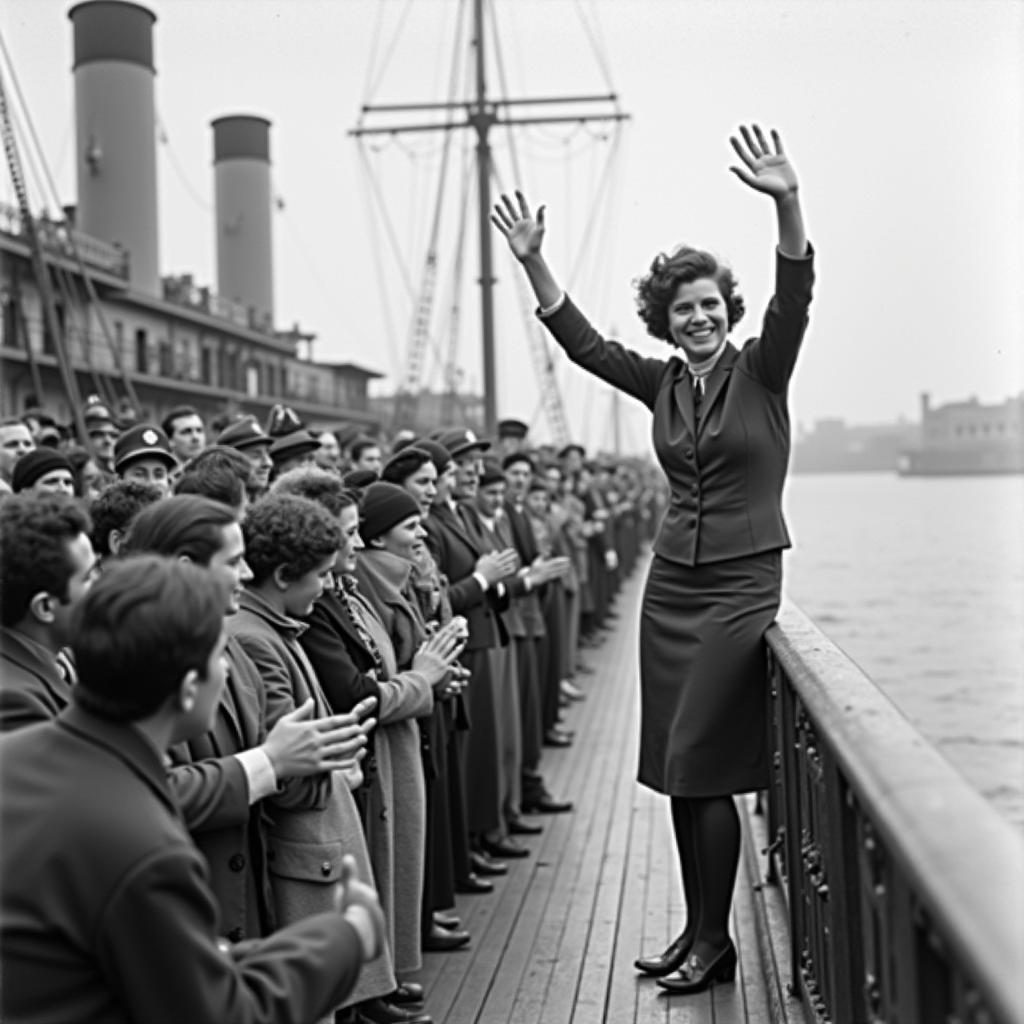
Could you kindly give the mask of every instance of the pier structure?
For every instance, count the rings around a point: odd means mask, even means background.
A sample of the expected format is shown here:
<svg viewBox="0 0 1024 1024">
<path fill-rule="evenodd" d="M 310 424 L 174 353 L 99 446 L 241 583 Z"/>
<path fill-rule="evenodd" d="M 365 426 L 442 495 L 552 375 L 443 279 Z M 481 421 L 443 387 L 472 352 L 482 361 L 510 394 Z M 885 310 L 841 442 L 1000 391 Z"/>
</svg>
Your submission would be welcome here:
<svg viewBox="0 0 1024 1024">
<path fill-rule="evenodd" d="M 666 800 L 635 783 L 638 733 L 637 620 L 644 560 L 618 595 L 619 626 L 591 656 L 596 672 L 586 681 L 588 699 L 570 713 L 579 738 L 572 748 L 549 750 L 544 759 L 552 786 L 576 800 L 575 813 L 545 818 L 544 834 L 526 839 L 531 857 L 515 862 L 491 895 L 458 897 L 458 913 L 475 939 L 464 951 L 425 955 L 422 979 L 434 1018 L 450 1024 L 827 1024 L 1020 1024 L 1024 1019 L 1024 839 L 954 771 L 861 671 L 794 604 L 786 603 L 766 639 L 764 684 L 772 690 L 775 776 L 771 791 L 738 798 L 744 839 L 730 928 L 741 959 L 736 981 L 694 996 L 668 996 L 631 966 L 635 956 L 663 949 L 685 924 L 685 913 Z"/>
</svg>

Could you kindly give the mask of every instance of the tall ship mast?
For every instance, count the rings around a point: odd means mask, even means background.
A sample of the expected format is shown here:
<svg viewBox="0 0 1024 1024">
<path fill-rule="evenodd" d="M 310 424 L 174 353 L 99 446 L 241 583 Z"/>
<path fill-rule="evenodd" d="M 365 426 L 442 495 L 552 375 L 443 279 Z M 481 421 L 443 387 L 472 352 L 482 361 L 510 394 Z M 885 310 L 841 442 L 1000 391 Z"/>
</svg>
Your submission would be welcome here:
<svg viewBox="0 0 1024 1024">
<path fill-rule="evenodd" d="M 396 388 L 392 418 L 395 426 L 407 425 L 419 419 L 418 399 L 424 384 L 424 368 L 429 346 L 440 347 L 431 332 L 439 277 L 438 232 L 453 135 L 468 131 L 473 141 L 474 222 L 477 230 L 479 267 L 478 280 L 483 403 L 482 427 L 488 434 L 494 431 L 498 416 L 498 374 L 496 357 L 494 231 L 489 219 L 498 169 L 492 144 L 492 133 L 502 128 L 508 132 L 510 153 L 517 180 L 520 172 L 515 146 L 514 129 L 530 126 L 609 124 L 616 127 L 630 117 L 620 110 L 617 93 L 522 97 L 496 96 L 491 93 L 489 54 L 500 67 L 500 46 L 493 0 L 462 0 L 457 37 L 467 15 L 471 18 L 467 43 L 473 69 L 459 97 L 455 78 L 462 55 L 457 38 L 453 54 L 452 88 L 447 100 L 388 103 L 363 103 L 358 124 L 348 133 L 361 142 L 380 136 L 398 137 L 414 133 L 444 133 L 443 152 L 438 175 L 437 193 L 421 281 L 415 302 L 404 359 L 404 376 Z M 534 323 L 528 323 L 526 331 L 542 408 L 553 440 L 562 445 L 570 440 L 570 429 L 545 338 Z M 458 357 L 454 339 L 444 360 L 447 392 L 453 393 L 458 384 L 455 370 Z M 456 256 L 461 262 L 464 239 L 460 230 Z M 525 311 L 530 301 L 522 292 L 518 298 Z M 451 406 L 441 412 L 451 419 Z M 462 229 L 470 229 L 467 217 Z"/>
</svg>

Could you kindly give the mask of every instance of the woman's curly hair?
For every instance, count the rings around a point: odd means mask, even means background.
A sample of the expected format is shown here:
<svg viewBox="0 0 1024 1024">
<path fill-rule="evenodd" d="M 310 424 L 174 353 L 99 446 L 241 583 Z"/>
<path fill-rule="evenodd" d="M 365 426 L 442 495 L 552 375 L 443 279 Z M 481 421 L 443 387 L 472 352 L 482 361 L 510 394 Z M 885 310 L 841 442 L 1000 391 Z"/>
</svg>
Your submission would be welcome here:
<svg viewBox="0 0 1024 1024">
<path fill-rule="evenodd" d="M 269 494 L 249 506 L 242 524 L 246 553 L 245 557 L 257 585 L 269 578 L 280 567 L 284 578 L 291 583 L 313 569 L 327 557 L 336 554 L 342 544 L 342 532 L 337 519 L 318 503 L 308 498 L 290 494 Z"/>
<path fill-rule="evenodd" d="M 634 281 L 638 314 L 650 335 L 661 340 L 669 340 L 668 308 L 680 285 L 705 278 L 715 281 L 726 304 L 728 328 L 732 329 L 741 319 L 745 311 L 745 304 L 738 290 L 738 283 L 731 269 L 709 252 L 682 245 L 669 254 L 660 253 L 653 259 L 648 273 Z"/>
</svg>

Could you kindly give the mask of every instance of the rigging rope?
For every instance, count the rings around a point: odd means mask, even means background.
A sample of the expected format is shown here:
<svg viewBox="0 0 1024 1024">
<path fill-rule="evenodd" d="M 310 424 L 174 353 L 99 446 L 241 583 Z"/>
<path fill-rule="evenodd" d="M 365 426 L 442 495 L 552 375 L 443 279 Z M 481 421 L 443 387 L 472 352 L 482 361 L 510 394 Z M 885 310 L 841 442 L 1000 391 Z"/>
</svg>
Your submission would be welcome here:
<svg viewBox="0 0 1024 1024">
<path fill-rule="evenodd" d="M 372 81 L 375 51 L 381 35 L 384 12 L 389 5 L 385 3 L 377 4 L 377 15 L 374 26 L 374 34 L 370 60 L 367 66 L 367 77 L 364 92 L 364 106 L 369 105 L 387 71 L 404 28 L 405 23 L 412 8 L 413 0 L 406 0 L 406 4 L 400 16 L 387 52 L 383 58 L 376 82 Z"/>
<path fill-rule="evenodd" d="M 136 412 L 141 408 L 131 380 L 123 363 L 122 354 L 111 332 L 91 276 L 86 266 L 74 229 L 64 221 L 66 244 L 76 263 L 90 303 L 95 310 L 104 340 L 110 350 L 127 396 Z M 31 215 L 11 113 L 4 89 L 3 101 L 5 143 L 11 175 L 18 195 L 25 231 L 34 245 L 40 246 L 39 236 Z M 0 34 L 0 45 L 31 141 L 38 150 L 44 180 L 58 208 L 60 204 L 59 195 L 51 175 L 28 108 L 18 82 L 17 75 L 4 41 Z M 56 334 L 57 320 L 55 310 L 47 318 L 61 365 L 66 395 L 75 407 L 76 425 L 81 427 L 77 395 L 77 386 L 70 363 L 66 375 L 62 365 L 68 361 L 63 339 Z M 34 265 L 41 297 L 45 306 L 53 304 L 45 258 L 40 248 L 40 263 Z M 84 358 L 92 371 L 90 339 L 86 337 Z M 59 270 L 59 261 L 54 260 L 54 267 Z M 28 154 L 31 162 L 32 154 L 30 145 Z M 45 199 L 46 187 L 42 189 Z"/>
<path fill-rule="evenodd" d="M 213 207 L 209 200 L 203 197 L 189 180 L 183 168 L 178 160 L 165 125 L 158 112 L 157 116 L 158 140 L 166 152 L 172 168 L 191 199 L 199 208 L 208 213 L 213 211 Z"/>
</svg>

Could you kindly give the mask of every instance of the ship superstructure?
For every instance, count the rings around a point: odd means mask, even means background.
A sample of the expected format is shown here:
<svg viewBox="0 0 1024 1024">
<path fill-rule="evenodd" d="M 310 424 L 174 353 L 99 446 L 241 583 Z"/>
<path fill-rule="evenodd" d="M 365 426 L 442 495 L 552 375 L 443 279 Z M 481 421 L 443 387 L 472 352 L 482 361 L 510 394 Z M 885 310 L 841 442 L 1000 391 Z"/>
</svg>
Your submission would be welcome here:
<svg viewBox="0 0 1024 1024">
<path fill-rule="evenodd" d="M 93 393 L 135 415 L 158 421 L 171 407 L 188 402 L 208 419 L 234 410 L 264 416 L 275 403 L 288 403 L 309 425 L 376 424 L 367 399 L 368 382 L 383 374 L 350 362 L 326 363 L 310 358 L 315 335 L 299 328 L 276 329 L 274 320 L 270 120 L 254 114 L 223 115 L 211 121 L 215 194 L 217 288 L 201 286 L 188 274 L 161 276 L 159 267 L 153 44 L 154 14 L 138 4 L 93 0 L 72 7 L 76 124 L 77 205 L 65 208 L 64 220 L 33 217 L 49 277 L 41 283 L 33 271 L 29 238 L 21 209 L 0 205 L 1 405 L 5 415 L 17 415 L 41 405 L 64 422 L 74 420 L 73 400 L 59 370 L 62 344 L 73 373 L 73 389 L 81 395 Z M 48 301 L 55 317 L 45 315 Z"/>
</svg>

